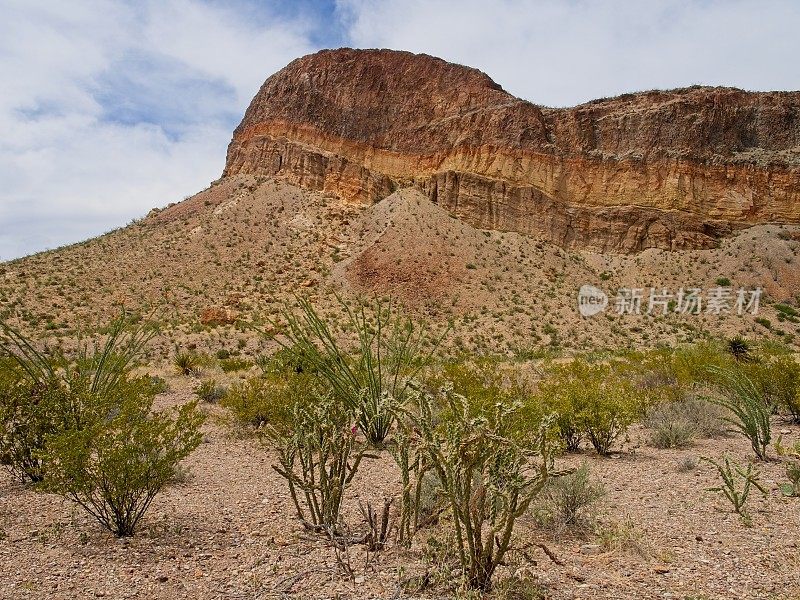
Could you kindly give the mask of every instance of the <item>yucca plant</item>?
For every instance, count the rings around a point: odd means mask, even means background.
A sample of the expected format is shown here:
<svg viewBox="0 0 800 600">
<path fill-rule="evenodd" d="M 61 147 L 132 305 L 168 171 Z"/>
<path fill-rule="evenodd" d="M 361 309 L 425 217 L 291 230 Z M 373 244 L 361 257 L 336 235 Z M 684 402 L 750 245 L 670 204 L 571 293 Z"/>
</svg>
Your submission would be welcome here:
<svg viewBox="0 0 800 600">
<path fill-rule="evenodd" d="M 745 362 L 752 360 L 750 343 L 744 338 L 740 336 L 737 336 L 728 340 L 726 346 L 726 350 L 736 361 Z"/>
<path fill-rule="evenodd" d="M 178 372 L 186 376 L 193 375 L 199 373 L 201 361 L 199 356 L 194 351 L 183 350 L 178 347 L 176 347 L 173 359 L 173 364 Z"/>
</svg>

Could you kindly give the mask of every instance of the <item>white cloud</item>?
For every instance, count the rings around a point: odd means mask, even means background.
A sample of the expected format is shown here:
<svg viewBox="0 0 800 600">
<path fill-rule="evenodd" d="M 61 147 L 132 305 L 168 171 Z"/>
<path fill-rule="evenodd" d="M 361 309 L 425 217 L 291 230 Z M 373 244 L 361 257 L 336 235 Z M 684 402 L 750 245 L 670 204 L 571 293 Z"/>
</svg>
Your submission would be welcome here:
<svg viewBox="0 0 800 600">
<path fill-rule="evenodd" d="M 203 189 L 222 172 L 227 142 L 246 105 L 265 78 L 292 59 L 313 50 L 304 27 L 288 17 L 263 15 L 258 26 L 244 19 L 235 9 L 187 0 L 170 0 L 133 4 L 118 0 L 102 0 L 71 3 L 5 0 L 0 25 L 0 79 L 3 83 L 0 105 L 0 260 L 84 239 L 123 224 L 157 206 L 161 206 Z"/>
<path fill-rule="evenodd" d="M 702 0 L 592 1 L 456 0 L 337 0 L 340 11 L 348 18 L 350 38 L 359 47 L 388 47 L 432 54 L 452 61 L 480 68 L 511 92 L 541 105 L 568 106 L 599 97 L 652 88 L 671 88 L 699 83 L 737 86 L 752 90 L 800 89 L 800 69 L 795 68 L 796 57 L 800 55 L 800 4 L 791 0 L 744 1 Z"/>
</svg>

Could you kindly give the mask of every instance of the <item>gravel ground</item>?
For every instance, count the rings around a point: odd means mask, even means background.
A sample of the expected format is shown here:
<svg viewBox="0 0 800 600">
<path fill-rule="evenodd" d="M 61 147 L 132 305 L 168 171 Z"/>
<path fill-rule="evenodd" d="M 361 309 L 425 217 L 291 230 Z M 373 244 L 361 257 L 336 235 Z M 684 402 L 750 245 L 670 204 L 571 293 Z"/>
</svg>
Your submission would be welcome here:
<svg viewBox="0 0 800 600">
<path fill-rule="evenodd" d="M 120 541 L 102 530 L 79 509 L 56 496 L 38 493 L 0 473 L 0 599 L 157 598 L 451 598 L 454 592 L 435 588 L 416 593 L 400 582 L 427 567 L 420 547 L 404 550 L 393 546 L 368 560 L 360 546 L 350 550 L 354 580 L 341 576 L 333 549 L 321 539 L 304 531 L 294 518 L 283 482 L 271 468 L 271 454 L 252 439 L 235 436 L 221 421 L 223 410 L 211 406 L 204 443 L 186 462 L 190 475 L 156 499 L 137 537 Z M 677 466 L 687 457 L 732 455 L 742 460 L 749 456 L 748 443 L 736 437 L 701 441 L 684 450 L 657 450 L 638 443 L 642 430 L 634 430 L 619 454 L 607 459 L 588 454 L 563 458 L 563 465 L 588 461 L 593 475 L 604 483 L 607 493 L 599 510 L 597 530 L 604 534 L 542 531 L 529 516 L 524 518 L 507 566 L 500 569 L 498 580 L 515 573 L 536 583 L 550 599 L 636 598 L 775 599 L 800 598 L 800 556 L 797 533 L 800 522 L 800 499 L 782 498 L 777 488 L 784 479 L 782 465 L 776 461 L 762 466 L 762 479 L 770 489 L 769 498 L 751 497 L 752 527 L 746 528 L 721 500 L 704 489 L 714 484 L 716 475 L 707 463 L 682 473 Z M 365 462 L 348 495 L 345 519 L 356 531 L 364 527 L 357 505 L 358 498 L 375 500 L 397 492 L 397 473 L 389 455 Z M 800 428 L 776 421 L 775 428 L 788 443 L 800 438 Z M 161 404 L 181 403 L 191 396 L 187 389 L 159 397 Z M 543 543 L 563 564 L 555 564 L 536 544 Z M 430 531 L 418 536 L 423 545 Z"/>
</svg>

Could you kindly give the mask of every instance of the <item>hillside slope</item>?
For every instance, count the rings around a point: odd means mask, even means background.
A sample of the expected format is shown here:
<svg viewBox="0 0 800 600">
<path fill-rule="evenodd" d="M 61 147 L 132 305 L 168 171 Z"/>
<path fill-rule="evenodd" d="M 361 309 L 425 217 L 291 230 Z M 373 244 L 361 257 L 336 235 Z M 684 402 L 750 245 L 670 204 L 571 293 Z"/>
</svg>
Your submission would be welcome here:
<svg viewBox="0 0 800 600">
<path fill-rule="evenodd" d="M 576 292 L 583 283 L 598 285 L 612 295 L 620 287 L 713 287 L 717 278 L 728 277 L 734 287 L 764 286 L 767 300 L 761 313 L 777 324 L 775 311 L 766 304 L 776 301 L 796 302 L 799 288 L 800 227 L 757 226 L 724 240 L 718 249 L 669 252 L 651 249 L 634 256 L 566 251 L 544 239 L 511 232 L 480 230 L 456 218 L 414 188 L 402 189 L 372 206 L 355 205 L 337 197 L 306 191 L 279 180 L 235 175 L 188 199 L 94 240 L 0 265 L 0 302 L 10 320 L 40 334 L 70 337 L 78 327 L 92 328 L 113 317 L 121 306 L 152 316 L 163 325 L 163 352 L 171 352 L 173 342 L 194 342 L 214 349 L 220 338 L 256 340 L 258 335 L 243 330 L 248 323 L 262 327 L 295 294 L 308 295 L 334 315 L 334 292 L 350 297 L 375 295 L 396 297 L 408 310 L 439 325 L 454 322 L 451 344 L 482 352 L 526 351 L 546 347 L 584 349 L 697 339 L 709 332 L 787 339 L 755 323 L 753 316 L 669 315 L 662 317 L 608 314 L 585 320 L 577 313 Z M 795 335 L 796 324 L 787 322 L 786 333 Z"/>
</svg>

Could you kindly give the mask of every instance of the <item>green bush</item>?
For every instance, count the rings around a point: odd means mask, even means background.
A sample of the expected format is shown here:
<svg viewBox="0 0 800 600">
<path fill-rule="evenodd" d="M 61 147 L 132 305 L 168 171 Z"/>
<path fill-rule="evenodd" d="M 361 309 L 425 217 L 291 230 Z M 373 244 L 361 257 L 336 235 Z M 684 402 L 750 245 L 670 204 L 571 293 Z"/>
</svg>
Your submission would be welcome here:
<svg viewBox="0 0 800 600">
<path fill-rule="evenodd" d="M 248 369 L 252 366 L 251 362 L 246 359 L 235 357 L 220 360 L 220 366 L 223 372 L 227 373 L 240 371 Z"/>
<path fill-rule="evenodd" d="M 218 384 L 214 379 L 202 381 L 195 389 L 194 392 L 198 399 L 204 402 L 211 403 L 215 403 L 224 398 L 227 393 L 227 389 L 225 386 Z"/>
<path fill-rule="evenodd" d="M 688 374 L 677 367 L 677 353 L 669 350 L 658 349 L 642 354 L 628 357 L 630 376 L 648 404 L 660 404 L 685 401 L 690 395 L 693 382 Z"/>
<path fill-rule="evenodd" d="M 169 386 L 165 379 L 159 376 L 150 376 L 149 379 L 151 387 L 151 391 L 156 395 L 168 392 L 169 390 Z"/>
<path fill-rule="evenodd" d="M 771 329 L 772 327 L 771 321 L 768 319 L 763 317 L 759 317 L 755 319 L 755 322 L 764 327 L 767 329 Z"/>
<path fill-rule="evenodd" d="M 799 322 L 800 311 L 791 306 L 784 304 L 776 304 L 774 307 L 778 313 L 779 320 L 787 320 L 791 322 L 795 323 Z"/>
<path fill-rule="evenodd" d="M 673 362 L 672 367 L 681 385 L 691 387 L 699 385 L 704 386 L 713 384 L 715 380 L 714 369 L 723 369 L 731 367 L 734 361 L 732 355 L 726 352 L 719 343 L 711 342 L 704 342 L 676 349 L 673 355 Z"/>
<path fill-rule="evenodd" d="M 315 373 L 316 371 L 313 362 L 306 358 L 302 347 L 282 347 L 269 356 L 261 355 L 256 358 L 256 363 L 265 375 L 288 375 L 294 373 Z"/>
<path fill-rule="evenodd" d="M 518 372 L 511 368 L 505 368 L 499 360 L 492 358 L 480 358 L 475 360 L 461 361 L 450 361 L 438 366 L 425 380 L 425 386 L 429 393 L 436 394 L 447 385 L 454 393 L 466 398 L 471 416 L 492 415 L 497 403 L 517 405 L 515 411 L 507 417 L 509 432 L 516 437 L 524 437 L 531 432 L 536 432 L 544 416 L 544 408 L 539 401 L 530 391 Z M 442 419 L 449 419 L 449 413 L 445 409 L 438 417 Z"/>
<path fill-rule="evenodd" d="M 151 414 L 152 402 L 158 390 L 151 377 L 132 377 L 134 361 L 151 334 L 142 329 L 129 330 L 123 316 L 109 327 L 104 345 L 83 346 L 71 361 L 63 356 L 47 356 L 36 350 L 28 339 L 7 327 L 2 327 L 0 342 L 2 353 L 16 363 L 11 376 L 0 377 L 0 452 L 12 466 L 25 477 L 40 482 L 41 489 L 60 494 L 77 503 L 118 536 L 131 536 L 157 492 L 174 476 L 177 463 L 200 443 L 199 428 L 204 418 L 192 404 L 182 407 L 174 420 L 163 413 Z"/>
<path fill-rule="evenodd" d="M 193 403 L 182 406 L 174 418 L 164 413 L 150 414 L 152 397 L 144 387 L 139 394 L 132 393 L 120 398 L 115 410 L 106 419 L 95 422 L 81 429 L 71 429 L 49 438 L 44 455 L 47 475 L 42 485 L 44 490 L 59 494 L 81 506 L 111 532 L 118 536 L 131 536 L 158 492 L 175 476 L 178 463 L 195 449 L 201 441 L 199 430 L 204 418 Z"/>
<path fill-rule="evenodd" d="M 762 359 L 743 366 L 743 370 L 755 385 L 768 405 L 777 407 L 790 415 L 793 421 L 800 423 L 800 365 L 790 354 L 768 356 Z"/>
<path fill-rule="evenodd" d="M 578 358 L 569 364 L 552 368 L 549 377 L 539 386 L 545 409 L 557 413 L 556 423 L 561 437 L 569 450 L 577 450 L 582 437 L 587 438 L 599 454 L 607 454 L 612 445 L 643 412 L 646 403 L 644 394 L 635 388 L 630 379 L 620 374 L 616 365 L 602 364 L 590 364 Z"/>
<path fill-rule="evenodd" d="M 313 377 L 305 374 L 299 374 L 291 376 L 272 375 L 252 377 L 245 381 L 232 385 L 225 396 L 220 400 L 220 405 L 232 411 L 234 419 L 241 425 L 257 430 L 268 424 L 279 426 L 291 423 L 293 407 L 299 397 L 313 394 L 315 390 L 315 381 Z"/>
<path fill-rule="evenodd" d="M 567 451 L 573 452 L 579 450 L 585 431 L 582 426 L 580 415 L 584 390 L 581 382 L 584 375 L 588 373 L 589 366 L 581 361 L 575 361 L 569 365 L 556 367 L 551 369 L 539 387 L 539 394 L 545 409 L 550 411 L 556 415 L 556 425 L 559 436 Z"/>
<path fill-rule="evenodd" d="M 154 395 L 156 390 L 148 376 L 131 381 L 130 374 L 136 357 L 153 334 L 141 328 L 130 330 L 124 316 L 108 326 L 105 344 L 90 346 L 85 344 L 71 360 L 59 353 L 47 355 L 37 350 L 27 338 L 8 326 L 0 324 L 0 359 L 4 364 L 0 376 L 0 460 L 22 481 L 40 481 L 46 476 L 43 452 L 49 438 L 67 430 L 80 429 L 106 416 L 119 397 L 124 397 L 132 387 L 145 387 Z"/>
<path fill-rule="evenodd" d="M 44 480 L 45 468 L 42 455 L 48 436 L 76 425 L 71 413 L 71 404 L 70 399 L 76 397 L 58 378 L 52 378 L 39 383 L 23 378 L 13 382 L 5 381 L 0 390 L 0 464 L 5 465 L 12 475 L 22 481 L 38 482 Z"/>
</svg>

